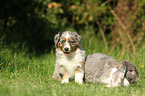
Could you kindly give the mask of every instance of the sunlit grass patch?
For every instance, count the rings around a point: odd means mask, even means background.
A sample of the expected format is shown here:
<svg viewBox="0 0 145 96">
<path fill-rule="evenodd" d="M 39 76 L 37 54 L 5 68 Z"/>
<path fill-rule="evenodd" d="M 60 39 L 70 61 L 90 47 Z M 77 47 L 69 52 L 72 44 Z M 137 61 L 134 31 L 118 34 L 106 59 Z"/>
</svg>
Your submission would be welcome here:
<svg viewBox="0 0 145 96">
<path fill-rule="evenodd" d="M 124 59 L 128 60 L 136 65 L 139 71 L 139 75 L 140 81 L 136 84 L 131 84 L 130 86 L 126 87 L 121 86 L 119 87 L 108 88 L 103 85 L 97 84 L 87 83 L 83 82 L 85 83 L 83 85 L 79 85 L 72 81 L 68 84 L 62 84 L 58 81 L 56 81 L 52 79 L 52 75 L 54 70 L 54 66 L 56 57 L 55 58 L 55 53 L 53 50 L 49 53 L 46 53 L 37 57 L 35 54 L 30 54 L 27 52 L 18 50 L 18 53 L 17 51 L 13 51 L 12 48 L 1 48 L 0 52 L 1 62 L 0 60 L 1 65 L 0 74 L 0 96 L 107 96 L 129 96 L 127 95 L 134 96 L 144 96 L 145 94 L 145 69 L 144 64 L 145 64 L 144 60 L 144 56 L 145 50 L 140 51 L 134 56 L 133 57 L 131 53 L 126 55 L 122 57 L 121 55 L 121 51 L 117 49 L 113 51 L 113 52 L 109 54 L 109 48 L 108 50 L 104 49 L 103 42 L 102 44 L 101 40 L 94 38 L 96 37 L 93 37 L 89 38 L 89 41 L 84 40 L 82 44 L 83 47 L 86 51 L 87 55 L 94 53 L 104 53 L 119 61 L 124 60 Z M 4 67 L 3 64 L 7 64 Z M 142 49 L 144 48 L 139 48 Z"/>
</svg>

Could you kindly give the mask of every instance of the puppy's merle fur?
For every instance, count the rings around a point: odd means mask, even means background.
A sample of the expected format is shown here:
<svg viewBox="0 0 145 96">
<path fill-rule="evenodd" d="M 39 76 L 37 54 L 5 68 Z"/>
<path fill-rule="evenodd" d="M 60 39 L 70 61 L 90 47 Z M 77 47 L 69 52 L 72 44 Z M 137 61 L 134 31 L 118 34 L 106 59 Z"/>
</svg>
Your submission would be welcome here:
<svg viewBox="0 0 145 96">
<path fill-rule="evenodd" d="M 85 55 L 86 57 L 85 52 L 80 45 L 81 43 L 81 36 L 79 35 L 75 32 L 65 31 L 66 32 L 59 33 L 55 35 L 54 39 L 56 51 L 56 56 L 55 69 L 53 74 L 53 78 L 61 81 L 61 83 L 69 83 L 70 78 L 71 79 L 75 79 L 75 82 L 79 84 L 81 84 L 83 83 L 84 71 L 84 67 Z"/>
</svg>

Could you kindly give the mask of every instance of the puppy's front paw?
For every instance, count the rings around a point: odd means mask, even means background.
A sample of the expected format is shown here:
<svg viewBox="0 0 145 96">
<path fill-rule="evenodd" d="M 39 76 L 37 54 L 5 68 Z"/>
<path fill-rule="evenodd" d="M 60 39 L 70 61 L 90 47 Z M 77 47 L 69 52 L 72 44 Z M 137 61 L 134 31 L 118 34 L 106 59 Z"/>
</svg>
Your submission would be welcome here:
<svg viewBox="0 0 145 96">
<path fill-rule="evenodd" d="M 80 85 L 84 84 L 83 83 L 83 80 L 77 80 L 77 79 L 74 81 Z"/>
<path fill-rule="evenodd" d="M 60 81 L 62 82 L 60 83 L 69 83 L 69 79 L 64 79 Z"/>
<path fill-rule="evenodd" d="M 79 85 L 83 84 L 83 75 L 85 74 L 81 73 L 77 73 L 76 75 L 75 73 L 75 82 L 79 84 Z"/>
</svg>

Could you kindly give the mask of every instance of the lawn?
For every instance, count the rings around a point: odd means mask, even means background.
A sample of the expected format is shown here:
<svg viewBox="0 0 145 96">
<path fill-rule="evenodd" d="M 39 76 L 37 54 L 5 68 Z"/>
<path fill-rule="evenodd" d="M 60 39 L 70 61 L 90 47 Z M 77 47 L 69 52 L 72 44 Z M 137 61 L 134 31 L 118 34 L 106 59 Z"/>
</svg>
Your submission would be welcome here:
<svg viewBox="0 0 145 96">
<path fill-rule="evenodd" d="M 52 77 L 53 72 L 54 68 L 55 58 L 55 51 L 51 50 L 51 52 L 38 56 L 34 54 L 30 54 L 27 52 L 20 50 L 16 50 L 12 51 L 11 48 L 7 48 L 1 47 L 0 52 L 0 68 L 1 66 L 0 75 L 0 96 L 145 96 L 145 66 L 144 68 L 145 60 L 144 62 L 145 57 L 144 52 L 145 54 L 145 48 L 141 47 L 137 53 L 133 55 L 132 53 L 128 53 L 122 57 L 121 52 L 119 49 L 115 49 L 112 53 L 109 54 L 109 48 L 112 48 L 110 47 L 109 46 L 107 51 L 104 47 L 103 41 L 101 44 L 99 40 L 94 42 L 94 38 L 89 38 L 89 40 L 82 43 L 83 48 L 86 50 L 87 55 L 95 52 L 99 52 L 104 53 L 120 61 L 125 59 L 128 60 L 136 65 L 139 71 L 139 76 L 140 80 L 139 80 L 138 84 L 133 84 L 127 87 L 121 86 L 120 87 L 108 88 L 103 85 L 88 83 L 86 85 L 85 81 L 83 85 L 79 85 L 77 84 L 73 81 L 68 84 L 62 84 L 58 81 L 53 80 Z M 5 64 L 5 66 L 1 65 Z"/>
</svg>

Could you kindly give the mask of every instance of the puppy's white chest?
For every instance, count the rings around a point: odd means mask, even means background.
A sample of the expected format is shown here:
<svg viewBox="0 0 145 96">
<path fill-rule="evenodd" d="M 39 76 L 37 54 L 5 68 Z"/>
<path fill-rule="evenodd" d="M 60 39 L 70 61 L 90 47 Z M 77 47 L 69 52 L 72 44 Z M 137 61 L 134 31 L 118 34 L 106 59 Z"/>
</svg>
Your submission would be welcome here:
<svg viewBox="0 0 145 96">
<path fill-rule="evenodd" d="M 65 67 L 68 67 L 68 69 L 74 68 L 81 65 L 80 64 L 79 62 L 81 61 L 79 59 L 78 61 L 76 57 L 72 58 L 67 58 L 66 57 L 62 58 L 60 61 L 59 59 L 59 64 Z"/>
<path fill-rule="evenodd" d="M 79 63 L 84 59 L 81 58 L 83 57 L 78 54 L 75 54 L 75 56 L 72 55 L 72 58 L 71 56 L 69 57 L 64 56 L 64 55 L 60 57 L 62 58 L 59 58 L 58 62 L 60 66 L 63 66 L 67 72 L 69 76 L 69 77 L 73 77 L 77 68 L 83 66 Z"/>
</svg>

